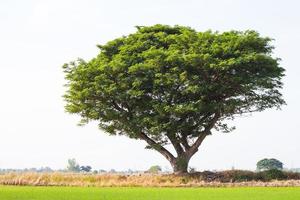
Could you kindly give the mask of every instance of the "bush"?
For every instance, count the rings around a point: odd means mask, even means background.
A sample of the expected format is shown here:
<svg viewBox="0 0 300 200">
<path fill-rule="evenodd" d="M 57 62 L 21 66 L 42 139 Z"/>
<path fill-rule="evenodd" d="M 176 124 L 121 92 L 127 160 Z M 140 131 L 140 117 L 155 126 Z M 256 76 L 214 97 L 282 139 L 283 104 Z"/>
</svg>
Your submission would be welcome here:
<svg viewBox="0 0 300 200">
<path fill-rule="evenodd" d="M 255 173 L 251 171 L 241 170 L 230 170 L 221 172 L 220 171 L 222 179 L 220 180 L 223 182 L 237 182 L 250 181 L 255 180 Z"/>
<path fill-rule="evenodd" d="M 244 170 L 230 170 L 217 172 L 213 172 L 207 171 L 194 173 L 191 175 L 195 178 L 196 176 L 200 180 L 209 182 L 214 181 L 225 183 L 232 182 L 237 182 L 258 181 L 263 181 L 265 182 L 273 180 L 292 180 L 290 179 L 296 180 L 300 180 L 300 173 L 291 172 L 287 172 L 276 169 L 270 169 L 272 170 L 268 170 L 260 172 L 256 172 Z"/>
<path fill-rule="evenodd" d="M 299 180 L 300 178 L 300 173 L 298 172 L 284 171 L 284 173 L 286 176 L 288 180 Z"/>
<path fill-rule="evenodd" d="M 264 181 L 277 180 L 282 180 L 287 179 L 287 175 L 282 171 L 277 169 L 271 169 L 263 172 L 261 172 L 257 174 L 262 174 L 262 177 Z"/>
<path fill-rule="evenodd" d="M 250 181 L 254 180 L 255 178 L 255 173 L 250 171 L 235 170 L 233 174 L 233 181 L 235 182 Z"/>
<path fill-rule="evenodd" d="M 216 172 L 206 171 L 202 171 L 204 172 L 199 172 L 194 174 L 199 177 L 199 179 L 207 182 L 216 181 L 218 181 L 222 179 L 220 174 Z"/>
<path fill-rule="evenodd" d="M 158 173 L 162 171 L 161 167 L 158 165 L 153 165 L 155 166 L 151 166 L 148 170 L 147 172 L 152 173 Z"/>
</svg>

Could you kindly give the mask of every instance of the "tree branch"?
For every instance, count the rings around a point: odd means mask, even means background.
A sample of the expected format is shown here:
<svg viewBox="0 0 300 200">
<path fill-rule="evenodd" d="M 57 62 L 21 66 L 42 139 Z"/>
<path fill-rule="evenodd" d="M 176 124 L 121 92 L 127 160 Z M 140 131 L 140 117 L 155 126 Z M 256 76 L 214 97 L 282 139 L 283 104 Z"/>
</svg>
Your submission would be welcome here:
<svg viewBox="0 0 300 200">
<path fill-rule="evenodd" d="M 175 159 L 175 158 L 169 151 L 159 144 L 145 134 L 146 133 L 140 132 L 138 135 L 140 139 L 141 139 L 145 141 L 152 147 L 163 155 L 167 160 L 171 161 Z"/>
<path fill-rule="evenodd" d="M 184 152 L 184 151 L 180 144 L 177 140 L 176 135 L 173 137 L 169 134 L 167 134 L 167 136 L 174 148 L 177 154 L 177 156 L 179 156 L 183 154 Z"/>
<path fill-rule="evenodd" d="M 211 133 L 210 131 L 214 126 L 220 117 L 220 113 L 218 111 L 214 116 L 211 121 L 205 128 L 202 132 L 201 130 L 199 137 L 197 139 L 187 152 L 187 155 L 190 157 L 195 154 L 198 150 L 198 148 L 201 144 L 205 138 L 205 137 Z"/>
<path fill-rule="evenodd" d="M 182 134 L 182 136 L 180 138 L 181 143 L 183 146 L 186 152 L 187 151 L 190 149 L 190 145 L 188 143 L 187 139 L 187 135 Z"/>
<path fill-rule="evenodd" d="M 147 142 L 149 146 L 150 146 L 154 149 L 161 153 L 167 160 L 171 161 L 172 159 L 172 162 L 175 158 L 168 150 L 161 145 L 156 142 L 145 134 L 146 133 L 140 132 L 141 133 L 137 134 L 138 138 L 139 138 Z M 125 112 L 125 113 L 129 114 L 130 117 L 132 117 L 132 113 L 130 111 L 129 107 L 127 107 L 128 112 L 123 109 L 113 100 L 112 103 L 115 108 L 116 109 L 121 112 Z M 173 145 L 175 147 L 175 146 L 178 148 L 176 145 L 176 143 L 172 138 L 172 140 L 169 138 Z M 177 150 L 180 150 L 175 148 L 176 150 L 177 153 Z M 180 145 L 178 146 L 181 147 Z"/>
</svg>

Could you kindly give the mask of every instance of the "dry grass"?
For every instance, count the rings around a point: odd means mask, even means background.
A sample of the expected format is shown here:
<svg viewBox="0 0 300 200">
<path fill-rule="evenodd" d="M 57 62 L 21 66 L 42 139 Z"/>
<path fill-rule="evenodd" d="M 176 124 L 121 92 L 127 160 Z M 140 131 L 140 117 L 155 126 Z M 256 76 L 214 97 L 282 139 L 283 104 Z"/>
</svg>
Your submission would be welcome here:
<svg viewBox="0 0 300 200">
<path fill-rule="evenodd" d="M 275 180 L 268 182 L 255 181 L 237 182 L 204 181 L 200 176 L 186 176 L 164 175 L 145 174 L 129 175 L 105 174 L 94 175 L 90 174 L 55 173 L 6 173 L 4 174 L 0 174 L 0 185 L 20 185 L 43 186 L 83 186 L 87 187 L 91 186 L 100 187 L 133 187 L 137 186 L 150 187 L 231 187 L 254 186 L 264 186 L 281 187 L 300 186 L 300 180 L 287 180 L 281 181 Z"/>
</svg>

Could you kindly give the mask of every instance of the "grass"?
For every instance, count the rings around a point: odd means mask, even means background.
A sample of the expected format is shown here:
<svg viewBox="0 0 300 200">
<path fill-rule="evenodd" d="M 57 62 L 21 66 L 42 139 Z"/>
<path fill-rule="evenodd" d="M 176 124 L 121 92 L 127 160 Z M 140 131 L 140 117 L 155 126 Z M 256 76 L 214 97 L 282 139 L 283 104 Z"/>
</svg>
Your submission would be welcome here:
<svg viewBox="0 0 300 200">
<path fill-rule="evenodd" d="M 0 186 L 0 199 L 3 200 L 203 200 L 278 200 L 296 200 L 300 199 L 300 187 L 294 187 L 277 188 L 273 187 L 246 187 L 224 188 L 148 188 L 136 187 L 132 188 L 122 187 L 103 188 L 91 187 L 48 187 L 40 186 L 42 187 L 26 186 Z"/>
<path fill-rule="evenodd" d="M 247 181 L 244 177 L 248 177 L 240 173 L 238 175 L 240 181 L 234 181 L 234 177 L 238 176 L 231 173 L 223 172 L 225 175 L 219 180 L 207 180 L 204 175 L 186 176 L 176 176 L 171 174 L 167 175 L 143 174 L 130 175 L 114 174 L 99 174 L 65 173 L 6 173 L 0 174 L 0 185 L 11 185 L 34 186 L 76 186 L 83 187 L 81 186 L 90 187 L 230 187 L 246 187 L 250 186 L 257 187 L 265 186 L 274 187 L 287 187 L 300 186 L 300 180 L 274 180 L 266 182 L 260 181 Z"/>
</svg>

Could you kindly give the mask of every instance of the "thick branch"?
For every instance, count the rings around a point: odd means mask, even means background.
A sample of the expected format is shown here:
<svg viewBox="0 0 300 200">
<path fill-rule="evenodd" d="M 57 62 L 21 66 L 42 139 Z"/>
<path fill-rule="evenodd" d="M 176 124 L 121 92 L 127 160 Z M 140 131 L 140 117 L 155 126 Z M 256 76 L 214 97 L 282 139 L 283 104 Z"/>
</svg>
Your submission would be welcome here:
<svg viewBox="0 0 300 200">
<path fill-rule="evenodd" d="M 199 147 L 205 138 L 205 137 L 211 133 L 210 131 L 214 126 L 218 120 L 220 116 L 220 113 L 215 113 L 214 117 L 212 119 L 208 125 L 207 125 L 203 131 L 201 131 L 199 137 L 197 139 L 188 151 L 187 150 L 187 155 L 190 157 L 195 154 L 198 150 Z"/>
<path fill-rule="evenodd" d="M 190 149 L 190 145 L 188 144 L 187 137 L 186 135 L 182 134 L 182 136 L 180 138 L 181 143 L 183 146 L 186 152 L 187 151 Z"/>
<path fill-rule="evenodd" d="M 169 152 L 169 151 L 159 144 L 145 134 L 146 133 L 140 132 L 137 137 L 147 142 L 149 146 L 161 153 L 167 160 L 172 161 L 176 158 Z M 127 109 L 129 111 L 125 111 L 114 101 L 112 101 L 113 104 L 115 108 L 116 109 L 121 112 L 125 112 L 125 113 L 129 114 L 130 117 L 132 117 L 132 112 L 131 114 L 130 110 L 128 106 Z M 176 144 L 174 140 L 169 139 L 174 142 L 174 144 L 172 143 L 174 146 L 174 148 Z M 176 150 L 177 152 L 177 149 Z"/>
<path fill-rule="evenodd" d="M 183 148 L 181 146 L 179 141 L 175 138 L 176 136 L 173 137 L 172 135 L 168 134 L 167 135 L 167 136 L 174 148 L 177 154 L 177 156 L 182 155 L 184 152 Z"/>
<path fill-rule="evenodd" d="M 195 142 L 186 153 L 188 157 L 192 157 L 198 150 L 198 148 L 201 144 L 205 138 L 209 133 L 204 133 L 204 131 L 200 133 L 202 134 L 199 136 Z"/>
<path fill-rule="evenodd" d="M 167 160 L 171 161 L 175 159 L 175 158 L 169 151 L 159 144 L 145 134 L 146 133 L 140 132 L 142 133 L 138 133 L 140 134 L 138 135 L 140 139 L 144 140 L 152 147 L 163 155 Z"/>
</svg>

